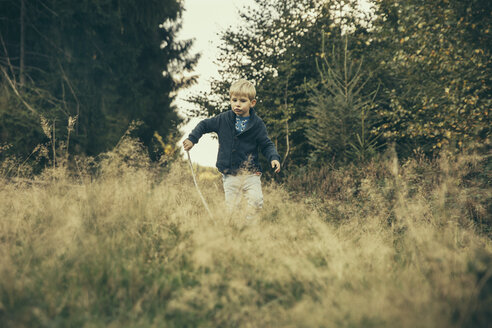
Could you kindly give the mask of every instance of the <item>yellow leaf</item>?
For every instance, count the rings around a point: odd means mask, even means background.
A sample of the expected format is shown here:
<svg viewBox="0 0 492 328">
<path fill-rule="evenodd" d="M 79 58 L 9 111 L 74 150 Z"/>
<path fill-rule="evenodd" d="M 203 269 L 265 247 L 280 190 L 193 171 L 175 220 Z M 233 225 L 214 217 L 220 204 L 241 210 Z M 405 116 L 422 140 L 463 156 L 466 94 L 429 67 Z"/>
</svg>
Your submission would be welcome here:
<svg viewBox="0 0 492 328">
<path fill-rule="evenodd" d="M 166 145 L 164 149 L 165 154 L 168 155 L 172 153 L 173 153 L 173 147 L 170 145 Z"/>
</svg>

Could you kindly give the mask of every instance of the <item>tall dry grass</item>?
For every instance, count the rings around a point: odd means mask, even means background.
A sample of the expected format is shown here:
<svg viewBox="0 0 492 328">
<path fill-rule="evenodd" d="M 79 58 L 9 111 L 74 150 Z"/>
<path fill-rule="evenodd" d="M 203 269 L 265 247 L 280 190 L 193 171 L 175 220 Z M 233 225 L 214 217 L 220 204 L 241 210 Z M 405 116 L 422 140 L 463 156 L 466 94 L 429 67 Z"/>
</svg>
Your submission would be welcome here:
<svg viewBox="0 0 492 328">
<path fill-rule="evenodd" d="M 486 234 L 480 232 L 475 222 L 463 219 L 459 201 L 468 195 L 465 187 L 457 184 L 454 164 L 441 163 L 440 175 L 431 183 L 415 184 L 418 170 L 403 166 L 391 158 L 379 164 L 386 174 L 377 177 L 369 167 L 355 193 L 346 189 L 357 179 L 344 174 L 345 184 L 338 189 L 343 195 L 324 197 L 317 195 L 298 197 L 277 184 L 264 185 L 265 207 L 255 223 L 247 224 L 240 211 L 230 214 L 225 211 L 220 179 L 205 179 L 200 182 L 202 191 L 214 214 L 215 224 L 208 216 L 195 189 L 186 163 L 176 163 L 163 175 L 142 157 L 134 156 L 134 145 L 124 143 L 119 151 L 108 154 L 97 169 L 84 169 L 80 162 L 78 174 L 69 174 L 62 169 L 50 169 L 32 181 L 3 182 L 0 189 L 0 325 L 6 327 L 376 327 L 484 327 L 491 321 L 492 295 L 492 244 Z"/>
</svg>

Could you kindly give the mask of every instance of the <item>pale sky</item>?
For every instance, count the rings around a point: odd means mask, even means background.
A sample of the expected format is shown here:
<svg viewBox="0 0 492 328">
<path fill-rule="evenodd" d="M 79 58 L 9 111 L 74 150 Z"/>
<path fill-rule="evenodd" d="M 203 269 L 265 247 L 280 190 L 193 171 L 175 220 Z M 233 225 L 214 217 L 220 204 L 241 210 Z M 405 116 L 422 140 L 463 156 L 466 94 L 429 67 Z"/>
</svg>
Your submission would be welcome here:
<svg viewBox="0 0 492 328">
<path fill-rule="evenodd" d="M 214 62 L 218 54 L 217 49 L 219 42 L 218 33 L 229 28 L 234 28 L 239 22 L 238 9 L 253 4 L 252 0 L 184 0 L 183 25 L 179 33 L 179 39 L 194 39 L 194 45 L 190 53 L 201 53 L 201 57 L 195 68 L 195 73 L 199 76 L 197 85 L 185 90 L 180 90 L 175 104 L 181 109 L 180 112 L 184 112 L 193 106 L 184 100 L 190 95 L 195 94 L 200 91 L 206 91 L 210 90 L 210 84 L 209 82 L 211 77 L 219 77 L 217 67 Z M 218 143 L 208 134 L 203 136 L 190 152 L 192 161 L 204 166 L 215 166 L 218 147 Z M 181 129 L 184 133 L 183 140 L 201 119 L 193 118 L 188 124 Z M 181 140 L 178 146 L 181 146 Z"/>
</svg>

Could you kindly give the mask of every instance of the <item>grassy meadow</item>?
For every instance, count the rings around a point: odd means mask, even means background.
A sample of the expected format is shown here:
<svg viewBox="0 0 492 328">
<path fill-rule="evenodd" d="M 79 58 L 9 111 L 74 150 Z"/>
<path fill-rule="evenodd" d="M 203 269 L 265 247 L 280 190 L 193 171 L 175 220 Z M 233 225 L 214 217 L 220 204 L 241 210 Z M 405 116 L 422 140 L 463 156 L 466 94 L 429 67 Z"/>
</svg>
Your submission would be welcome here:
<svg viewBox="0 0 492 328">
<path fill-rule="evenodd" d="M 201 189 L 214 215 L 213 221 L 208 215 L 195 189 L 187 163 L 176 162 L 163 171 L 141 158 L 112 153 L 102 160 L 95 171 L 90 163 L 79 162 L 74 169 L 50 168 L 34 178 L 12 179 L 3 176 L 0 187 L 0 327 L 11 327 L 485 327 L 492 322 L 492 247 L 490 230 L 490 188 L 474 178 L 483 173 L 483 158 L 471 155 L 450 156 L 432 161 L 416 160 L 400 163 L 392 156 L 361 168 L 341 170 L 320 170 L 288 178 L 284 184 L 264 183 L 265 208 L 253 222 L 245 221 L 242 209 L 232 215 L 224 209 L 221 177 L 208 173 L 199 178 Z"/>
</svg>

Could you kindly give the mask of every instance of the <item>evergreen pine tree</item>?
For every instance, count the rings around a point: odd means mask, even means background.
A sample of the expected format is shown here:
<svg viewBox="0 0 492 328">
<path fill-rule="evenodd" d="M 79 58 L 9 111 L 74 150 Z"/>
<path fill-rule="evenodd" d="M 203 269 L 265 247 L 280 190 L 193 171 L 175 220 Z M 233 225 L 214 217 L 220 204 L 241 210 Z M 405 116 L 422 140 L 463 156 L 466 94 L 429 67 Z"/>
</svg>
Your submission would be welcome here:
<svg viewBox="0 0 492 328">
<path fill-rule="evenodd" d="M 192 41 L 176 41 L 176 34 L 180 26 L 181 2 L 176 0 L 138 2 L 133 0 L 85 0 L 74 2 L 55 0 L 38 1 L 22 0 L 25 5 L 24 20 L 24 43 L 20 44 L 20 29 L 21 2 L 17 0 L 0 1 L 0 30 L 5 47 L 0 48 L 0 64 L 6 74 L 2 74 L 3 102 L 9 105 L 0 109 L 2 142 L 21 143 L 16 137 L 21 130 L 30 147 L 40 141 L 39 117 L 33 117 L 14 93 L 6 79 L 12 80 L 25 102 L 50 121 L 56 121 L 60 138 L 66 133 L 66 122 L 68 118 L 78 116 L 71 144 L 77 152 L 93 155 L 113 147 L 132 121 L 137 120 L 144 122 L 136 133 L 147 146 L 151 147 L 154 131 L 165 138 L 176 132 L 180 119 L 172 102 L 177 89 L 193 83 L 194 78 L 183 78 L 181 72 L 192 69 L 198 57 L 188 55 Z M 24 69 L 21 75 L 20 50 L 25 48 Z M 21 86 L 21 76 L 27 81 Z M 39 132 L 30 136 L 32 129 Z"/>
</svg>

